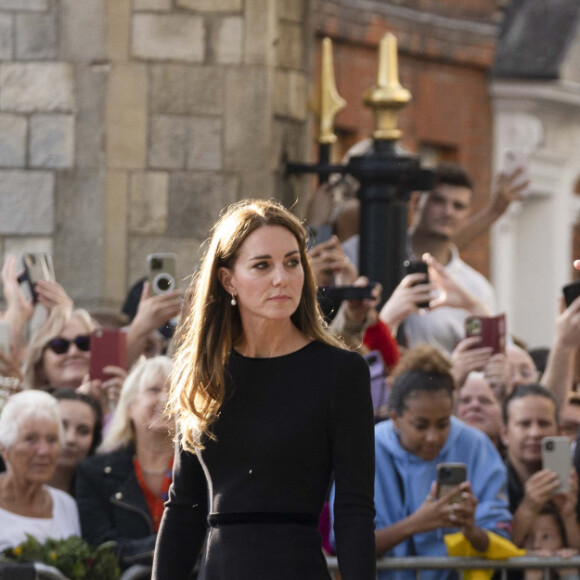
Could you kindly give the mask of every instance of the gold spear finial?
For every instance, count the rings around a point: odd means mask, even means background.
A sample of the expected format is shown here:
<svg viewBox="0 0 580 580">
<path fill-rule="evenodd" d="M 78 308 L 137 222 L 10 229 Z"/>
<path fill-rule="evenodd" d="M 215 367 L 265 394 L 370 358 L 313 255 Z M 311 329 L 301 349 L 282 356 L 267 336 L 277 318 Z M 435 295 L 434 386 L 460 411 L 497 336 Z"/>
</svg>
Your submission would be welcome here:
<svg viewBox="0 0 580 580">
<path fill-rule="evenodd" d="M 363 97 L 364 104 L 374 110 L 376 125 L 373 135 L 374 139 L 391 140 L 398 140 L 403 133 L 397 128 L 397 118 L 398 110 L 404 107 L 411 99 L 411 93 L 400 85 L 398 71 L 397 42 L 396 37 L 391 33 L 386 33 L 381 40 L 379 48 L 379 58 L 377 80 L 377 84 L 366 91 Z"/>
<path fill-rule="evenodd" d="M 332 144 L 338 139 L 334 133 L 334 118 L 336 114 L 346 106 L 346 101 L 337 93 L 334 71 L 332 51 L 332 40 L 328 37 L 323 39 L 322 43 L 321 66 L 321 74 L 320 83 L 312 99 L 309 103 L 309 108 L 320 118 L 320 124 L 318 141 L 322 144 Z"/>
</svg>

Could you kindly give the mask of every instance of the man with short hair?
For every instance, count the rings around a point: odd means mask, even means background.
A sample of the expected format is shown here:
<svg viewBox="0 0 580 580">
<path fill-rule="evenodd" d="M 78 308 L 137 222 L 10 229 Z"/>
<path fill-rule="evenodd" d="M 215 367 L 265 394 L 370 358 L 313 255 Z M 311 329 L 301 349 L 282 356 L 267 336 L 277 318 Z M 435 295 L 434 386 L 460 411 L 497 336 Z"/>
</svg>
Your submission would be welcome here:
<svg viewBox="0 0 580 580">
<path fill-rule="evenodd" d="M 558 405 L 554 393 L 539 384 L 534 383 L 517 387 L 507 398 L 503 407 L 503 424 L 501 436 L 507 451 L 508 490 L 510 510 L 514 517 L 513 522 L 512 541 L 522 548 L 525 538 L 546 502 L 551 501 L 556 505 L 564 526 L 570 547 L 580 549 L 580 529 L 576 516 L 576 510 L 578 490 L 578 479 L 574 469 L 570 469 L 570 480 L 571 492 L 554 493 L 560 484 L 558 475 L 548 469 L 542 469 L 541 443 L 544 437 L 558 435 Z"/>
<path fill-rule="evenodd" d="M 473 185 L 467 173 L 457 164 L 444 163 L 439 165 L 435 172 L 435 184 L 431 191 L 414 195 L 411 200 L 411 206 L 414 211 L 414 218 L 410 230 L 408 254 L 413 259 L 420 260 L 424 253 L 428 253 L 444 266 L 447 274 L 474 296 L 492 314 L 497 308 L 493 289 L 485 277 L 461 260 L 457 249 L 452 240 L 457 233 L 467 225 L 470 217 L 473 192 Z M 443 306 L 434 310 L 408 316 L 403 324 L 409 347 L 425 342 L 436 346 L 448 352 L 452 352 L 458 342 L 465 337 L 464 319 L 471 313 L 462 309 Z"/>
</svg>

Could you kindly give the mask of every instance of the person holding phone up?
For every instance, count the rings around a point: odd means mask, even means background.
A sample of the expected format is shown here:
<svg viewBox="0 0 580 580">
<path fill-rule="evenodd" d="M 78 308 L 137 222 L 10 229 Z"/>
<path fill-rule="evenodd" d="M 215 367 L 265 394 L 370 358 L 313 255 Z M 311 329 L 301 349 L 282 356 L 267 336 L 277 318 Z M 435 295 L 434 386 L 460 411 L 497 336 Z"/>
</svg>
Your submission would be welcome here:
<svg viewBox="0 0 580 580">
<path fill-rule="evenodd" d="M 389 404 L 392 420 L 377 424 L 375 431 L 376 473 L 375 477 L 376 537 L 377 556 L 447 556 L 447 550 L 442 535 L 460 531 L 476 551 L 485 552 L 489 544 L 488 530 L 507 538 L 512 518 L 508 508 L 506 490 L 506 470 L 497 451 L 487 436 L 452 416 L 454 384 L 448 359 L 436 348 L 425 345 L 407 352 L 395 370 Z M 446 491 L 437 488 L 437 465 L 451 462 L 465 463 L 467 480 Z M 414 570 L 388 570 L 380 573 L 379 579 L 411 579 L 416 575 Z M 452 578 L 453 571 L 422 571 L 421 578 L 433 579 Z"/>
</svg>

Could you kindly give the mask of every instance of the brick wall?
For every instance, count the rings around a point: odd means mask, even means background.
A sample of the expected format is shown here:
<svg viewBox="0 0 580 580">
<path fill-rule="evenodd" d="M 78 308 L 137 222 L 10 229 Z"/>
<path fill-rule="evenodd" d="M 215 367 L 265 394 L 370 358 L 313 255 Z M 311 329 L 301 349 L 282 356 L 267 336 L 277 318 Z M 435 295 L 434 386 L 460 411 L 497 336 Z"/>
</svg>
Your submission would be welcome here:
<svg viewBox="0 0 580 580">
<path fill-rule="evenodd" d="M 403 132 L 402 145 L 417 153 L 423 144 L 445 151 L 448 158 L 453 158 L 464 165 L 476 183 L 474 205 L 476 211 L 485 205 L 491 182 L 492 113 L 488 93 L 488 72 L 493 60 L 496 41 L 496 23 L 498 16 L 498 3 L 483 0 L 466 3 L 460 0 L 410 0 L 395 2 L 360 0 L 317 0 L 314 5 L 314 22 L 318 40 L 327 35 L 333 38 L 335 67 L 339 93 L 348 101 L 348 107 L 336 116 L 336 126 L 343 140 L 339 147 L 344 149 L 370 134 L 373 128 L 372 114 L 362 104 L 362 93 L 375 83 L 378 42 L 386 32 L 392 32 L 398 37 L 399 53 L 399 70 L 402 85 L 411 91 L 414 100 L 399 116 L 399 125 Z M 463 252 L 465 259 L 485 275 L 489 273 L 488 241 L 486 236 Z M 318 76 L 319 60 L 319 42 L 314 75 Z"/>
</svg>

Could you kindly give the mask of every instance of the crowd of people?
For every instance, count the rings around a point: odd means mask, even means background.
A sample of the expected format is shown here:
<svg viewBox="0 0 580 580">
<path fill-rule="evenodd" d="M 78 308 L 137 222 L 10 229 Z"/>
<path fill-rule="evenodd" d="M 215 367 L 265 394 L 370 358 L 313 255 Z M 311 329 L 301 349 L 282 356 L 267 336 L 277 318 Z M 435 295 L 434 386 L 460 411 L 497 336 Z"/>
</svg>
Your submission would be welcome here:
<svg viewBox="0 0 580 580">
<path fill-rule="evenodd" d="M 474 553 L 489 557 L 501 539 L 538 555 L 575 555 L 580 548 L 578 487 L 580 406 L 573 384 L 573 359 L 580 342 L 580 298 L 560 310 L 545 367 L 540 369 L 518 339 L 508 334 L 504 352 L 495 353 L 464 333 L 466 317 L 498 315 L 493 288 L 486 278 L 462 261 L 459 253 L 504 212 L 525 186 L 517 173 L 498 177 L 487 208 L 471 218 L 472 182 L 459 165 L 438 166 L 432 191 L 413 194 L 407 252 L 410 259 L 426 262 L 428 273 L 406 274 L 385 302 L 378 284 L 365 300 L 335 299 L 316 289 L 337 286 L 368 286 L 369 280 L 358 273 L 358 201 L 348 190 L 340 201 L 330 182 L 315 192 L 306 221 L 310 234 L 296 217 L 274 202 L 249 200 L 231 206 L 214 227 L 205 254 L 188 289 L 153 294 L 145 281 L 130 319 L 77 308 L 63 287 L 51 279 L 37 283 L 37 306 L 26 297 L 18 281 L 17 259 L 8 256 L 1 273 L 6 306 L 1 318 L 11 325 L 11 349 L 0 356 L 0 551 L 20 545 L 29 533 L 41 541 L 78 535 L 96 546 L 112 540 L 122 569 L 139 563 L 151 567 L 154 580 L 186 580 L 202 554 L 201 575 L 205 580 L 260 577 L 328 579 L 324 555 L 337 554 L 343 580 L 375 579 L 376 558 L 395 556 L 446 556 L 448 536 L 458 532 Z M 127 343 L 127 366 L 105 366 L 105 380 L 89 376 L 93 332 L 109 325 L 123 328 Z M 542 465 L 542 438 L 565 434 L 578 455 L 566 482 Z M 439 464 L 463 464 L 467 477 L 442 490 L 438 482 Z M 178 316 L 181 320 L 174 337 L 165 338 L 157 329 Z M 31 332 L 27 330 L 35 308 L 44 310 L 45 320 Z M 381 571 L 380 578 L 410 578 L 411 571 Z M 453 572 L 428 571 L 426 578 L 453 578 Z M 538 571 L 529 569 L 524 576 L 533 580 Z"/>
</svg>

